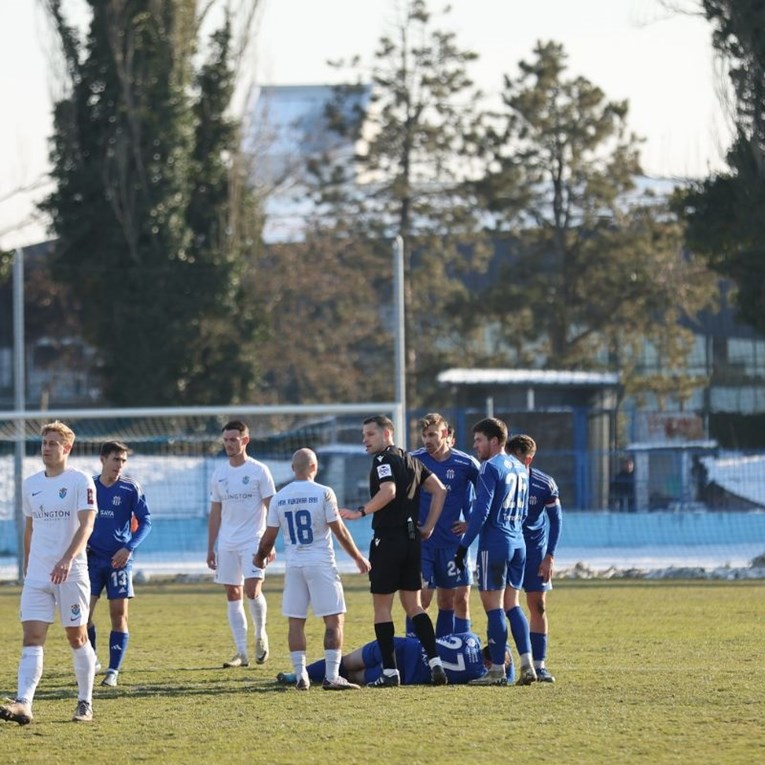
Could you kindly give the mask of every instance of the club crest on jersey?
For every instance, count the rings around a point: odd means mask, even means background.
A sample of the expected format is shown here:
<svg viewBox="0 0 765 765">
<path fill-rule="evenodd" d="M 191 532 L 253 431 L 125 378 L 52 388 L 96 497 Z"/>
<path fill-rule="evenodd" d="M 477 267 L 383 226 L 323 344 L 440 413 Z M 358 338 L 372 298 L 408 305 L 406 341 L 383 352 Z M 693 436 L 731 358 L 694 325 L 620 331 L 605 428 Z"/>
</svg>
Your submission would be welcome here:
<svg viewBox="0 0 765 765">
<path fill-rule="evenodd" d="M 66 497 L 67 493 L 67 488 L 63 487 L 65 488 L 60 488 L 58 493 L 60 498 L 63 499 Z"/>
<path fill-rule="evenodd" d="M 114 496 L 112 502 L 113 505 L 118 506 L 121 504 L 121 497 L 119 496 Z"/>
<path fill-rule="evenodd" d="M 250 481 L 250 480 L 249 476 L 244 476 L 242 480 L 243 485 L 247 485 Z"/>
<path fill-rule="evenodd" d="M 390 464 L 382 464 L 377 466 L 377 472 L 378 478 L 392 477 L 392 472 Z"/>
<path fill-rule="evenodd" d="M 449 468 L 446 472 L 446 476 L 447 480 L 451 480 L 454 479 L 455 475 L 455 471 L 453 469 Z"/>
</svg>

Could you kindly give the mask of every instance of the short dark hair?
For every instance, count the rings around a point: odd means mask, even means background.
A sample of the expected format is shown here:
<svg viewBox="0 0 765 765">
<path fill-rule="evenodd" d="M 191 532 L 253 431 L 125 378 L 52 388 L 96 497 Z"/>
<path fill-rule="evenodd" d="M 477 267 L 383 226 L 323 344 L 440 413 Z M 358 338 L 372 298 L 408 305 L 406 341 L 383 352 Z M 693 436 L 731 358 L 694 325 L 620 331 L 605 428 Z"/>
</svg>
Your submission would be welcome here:
<svg viewBox="0 0 765 765">
<path fill-rule="evenodd" d="M 249 428 L 243 421 L 239 420 L 231 420 L 222 427 L 221 432 L 228 430 L 236 430 L 245 435 L 249 433 Z"/>
<path fill-rule="evenodd" d="M 103 443 L 100 449 L 100 457 L 108 457 L 110 454 L 122 452 L 130 453 L 129 447 L 124 443 L 120 441 L 112 440 Z"/>
<path fill-rule="evenodd" d="M 504 448 L 507 441 L 507 437 L 508 431 L 507 426 L 501 419 L 490 417 L 481 420 L 474 425 L 472 429 L 473 434 L 481 433 L 489 439 L 496 438 L 500 446 Z"/>
<path fill-rule="evenodd" d="M 524 457 L 535 453 L 537 449 L 536 443 L 532 437 L 524 434 L 519 434 L 511 437 L 508 441 L 505 448 L 508 453 L 516 455 L 519 454 Z"/>
<path fill-rule="evenodd" d="M 394 424 L 391 419 L 384 415 L 376 415 L 367 418 L 363 421 L 362 425 L 374 424 L 383 429 L 388 429 L 392 432 L 395 432 Z"/>
</svg>

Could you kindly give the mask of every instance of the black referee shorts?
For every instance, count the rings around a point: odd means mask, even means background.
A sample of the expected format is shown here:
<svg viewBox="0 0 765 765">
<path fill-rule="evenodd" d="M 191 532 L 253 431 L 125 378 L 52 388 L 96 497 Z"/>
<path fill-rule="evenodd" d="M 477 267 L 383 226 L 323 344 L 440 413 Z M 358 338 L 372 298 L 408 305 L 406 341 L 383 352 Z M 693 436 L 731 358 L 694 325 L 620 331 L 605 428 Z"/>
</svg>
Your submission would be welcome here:
<svg viewBox="0 0 765 765">
<path fill-rule="evenodd" d="M 413 540 L 408 537 L 407 529 L 388 529 L 376 530 L 370 545 L 369 559 L 371 566 L 369 574 L 371 594 L 389 594 L 400 590 L 415 591 L 421 589 L 421 546 L 419 535 Z"/>
</svg>

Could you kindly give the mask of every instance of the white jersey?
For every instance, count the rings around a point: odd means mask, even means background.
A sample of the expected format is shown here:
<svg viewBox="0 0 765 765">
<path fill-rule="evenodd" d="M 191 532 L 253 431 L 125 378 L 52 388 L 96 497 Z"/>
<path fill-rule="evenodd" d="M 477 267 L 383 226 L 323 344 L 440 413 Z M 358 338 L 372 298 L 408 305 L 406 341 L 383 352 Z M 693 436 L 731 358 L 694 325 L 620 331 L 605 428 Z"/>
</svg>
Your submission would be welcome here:
<svg viewBox="0 0 765 765">
<path fill-rule="evenodd" d="M 26 578 L 30 581 L 49 582 L 52 570 L 70 545 L 79 526 L 78 511 L 97 512 L 95 484 L 91 476 L 73 468 L 67 468 L 60 475 L 48 478 L 43 470 L 27 478 L 23 484 L 23 511 L 26 517 L 32 517 L 33 527 Z M 88 581 L 87 556 L 84 550 L 73 559 L 67 581 Z"/>
<path fill-rule="evenodd" d="M 298 566 L 318 564 L 335 564 L 335 556 L 329 523 L 340 519 L 335 492 L 331 488 L 308 480 L 296 480 L 283 488 L 273 497 L 269 509 L 267 526 L 272 527 L 280 527 L 282 531 L 287 566 Z"/>
<path fill-rule="evenodd" d="M 274 495 L 275 488 L 272 476 L 267 466 L 248 456 L 242 466 L 233 466 L 227 462 L 215 469 L 211 480 L 210 501 L 222 503 L 221 523 L 217 542 L 219 550 L 234 550 L 250 545 L 255 549 L 265 528 L 266 520 L 266 508 L 264 500 Z"/>
</svg>

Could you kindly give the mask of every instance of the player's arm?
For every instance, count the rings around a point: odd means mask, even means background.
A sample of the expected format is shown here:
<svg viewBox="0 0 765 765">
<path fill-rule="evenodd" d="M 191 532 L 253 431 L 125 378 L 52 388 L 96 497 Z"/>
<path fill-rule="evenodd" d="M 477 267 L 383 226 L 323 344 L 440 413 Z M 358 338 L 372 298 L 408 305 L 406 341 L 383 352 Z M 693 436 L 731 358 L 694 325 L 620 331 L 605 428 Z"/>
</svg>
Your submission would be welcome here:
<svg viewBox="0 0 765 765">
<path fill-rule="evenodd" d="M 335 537 L 346 552 L 355 562 L 360 573 L 364 574 L 369 572 L 371 568 L 369 561 L 361 554 L 347 528 L 341 519 L 327 522 Z"/>
<path fill-rule="evenodd" d="M 61 558 L 56 564 L 51 574 L 51 580 L 53 584 L 59 584 L 67 580 L 73 559 L 84 551 L 88 540 L 92 533 L 96 514 L 91 508 L 77 511 L 78 521 L 78 527 L 69 545 Z"/>
<path fill-rule="evenodd" d="M 554 557 L 562 526 L 562 511 L 559 499 L 557 497 L 553 503 L 545 506 L 549 521 L 548 540 L 546 553 L 542 560 L 540 565 L 539 574 L 545 582 L 552 580 L 554 564 Z"/>
<path fill-rule="evenodd" d="M 221 502 L 215 501 L 211 501 L 210 512 L 208 523 L 208 541 L 207 564 L 209 568 L 215 570 L 217 567 L 215 548 L 215 544 L 220 530 L 222 506 Z"/>
<path fill-rule="evenodd" d="M 33 519 L 30 515 L 26 517 L 23 544 L 24 549 L 23 553 L 24 555 L 23 562 L 23 571 L 25 577 L 26 575 L 28 566 L 33 528 Z"/>
<path fill-rule="evenodd" d="M 430 473 L 421 486 L 430 493 L 431 497 L 429 512 L 424 525 L 420 526 L 420 534 L 423 539 L 427 539 L 431 536 L 436 523 L 441 514 L 447 494 L 447 492 L 443 484 L 435 474 Z"/>
<path fill-rule="evenodd" d="M 272 554 L 274 546 L 279 530 L 279 526 L 267 526 L 265 532 L 261 538 L 257 552 L 253 556 L 253 564 L 258 568 L 264 568 L 273 558 Z"/>
<path fill-rule="evenodd" d="M 396 497 L 396 486 L 394 480 L 389 480 L 381 483 L 378 492 L 365 504 L 356 509 L 341 508 L 339 512 L 341 516 L 344 520 L 356 520 L 382 509 L 388 505 Z"/>
<path fill-rule="evenodd" d="M 124 568 L 127 564 L 135 550 L 151 531 L 151 517 L 142 492 L 138 490 L 134 495 L 134 504 L 131 514 L 131 533 L 129 541 L 121 548 L 114 553 L 111 560 L 112 567 L 116 569 Z"/>
<path fill-rule="evenodd" d="M 480 532 L 489 514 L 493 500 L 497 482 L 497 476 L 490 463 L 483 463 L 476 487 L 476 497 L 466 529 L 461 539 L 455 555 L 455 563 L 460 570 L 464 570 L 467 551 Z"/>
</svg>

